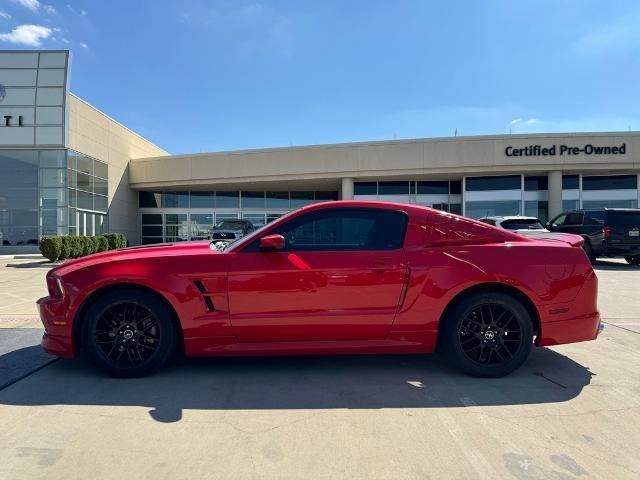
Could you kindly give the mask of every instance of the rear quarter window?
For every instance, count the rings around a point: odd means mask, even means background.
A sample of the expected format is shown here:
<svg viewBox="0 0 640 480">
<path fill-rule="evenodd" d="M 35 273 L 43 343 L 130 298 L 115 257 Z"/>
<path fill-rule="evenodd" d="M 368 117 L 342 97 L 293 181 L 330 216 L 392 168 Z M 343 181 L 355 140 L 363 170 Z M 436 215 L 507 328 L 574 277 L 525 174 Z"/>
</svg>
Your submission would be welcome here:
<svg viewBox="0 0 640 480">
<path fill-rule="evenodd" d="M 607 224 L 613 228 L 617 227 L 634 228 L 640 228 L 640 211 L 636 212 L 624 212 L 608 211 L 607 214 Z"/>
</svg>

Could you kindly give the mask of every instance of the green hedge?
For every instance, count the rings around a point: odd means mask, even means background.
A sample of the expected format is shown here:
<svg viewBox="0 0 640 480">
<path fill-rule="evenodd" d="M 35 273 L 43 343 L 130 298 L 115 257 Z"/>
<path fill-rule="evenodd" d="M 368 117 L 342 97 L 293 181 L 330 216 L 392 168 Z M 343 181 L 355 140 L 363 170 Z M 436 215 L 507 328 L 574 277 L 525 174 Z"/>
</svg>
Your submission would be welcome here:
<svg viewBox="0 0 640 480">
<path fill-rule="evenodd" d="M 82 236 L 43 236 L 38 244 L 42 255 L 52 261 L 76 258 L 92 254 L 126 247 L 127 243 L 126 237 L 120 233 L 107 234 L 90 237 Z"/>
</svg>

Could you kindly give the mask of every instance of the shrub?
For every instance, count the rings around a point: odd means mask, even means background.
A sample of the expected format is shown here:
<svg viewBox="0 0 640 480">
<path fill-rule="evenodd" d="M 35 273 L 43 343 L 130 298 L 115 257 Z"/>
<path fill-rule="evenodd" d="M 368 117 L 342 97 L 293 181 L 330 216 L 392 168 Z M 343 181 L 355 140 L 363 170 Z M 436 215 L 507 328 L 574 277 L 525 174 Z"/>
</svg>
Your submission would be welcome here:
<svg viewBox="0 0 640 480">
<path fill-rule="evenodd" d="M 61 237 L 53 237 L 43 236 L 39 243 L 39 247 L 41 252 L 43 256 L 47 258 L 52 262 L 56 260 L 61 258 L 62 248 L 62 241 Z"/>
<path fill-rule="evenodd" d="M 83 256 L 83 242 L 82 237 L 76 236 L 70 236 L 70 253 L 69 258 L 77 258 Z"/>
<path fill-rule="evenodd" d="M 109 233 L 103 235 L 107 240 L 108 242 L 109 250 L 114 250 L 118 248 L 117 243 L 117 235 L 115 234 Z"/>
<path fill-rule="evenodd" d="M 79 237 L 80 242 L 81 252 L 79 256 L 84 256 L 89 255 L 93 253 L 93 243 L 90 237 L 84 236 L 80 236 L 82 237 Z"/>
<path fill-rule="evenodd" d="M 124 234 L 120 233 L 117 233 L 116 236 L 116 244 L 119 246 L 116 248 L 126 248 L 127 246 L 127 240 Z"/>
<path fill-rule="evenodd" d="M 61 238 L 60 236 L 61 244 L 61 252 L 59 258 L 60 259 L 64 260 L 65 259 L 71 258 L 71 243 L 70 236 L 62 236 Z"/>
<path fill-rule="evenodd" d="M 53 237 L 43 236 L 39 244 L 41 253 L 47 258 L 52 261 L 70 259 L 76 258 L 94 253 L 123 248 L 127 247 L 127 240 L 124 234 L 118 233 L 109 233 L 92 237 L 76 236 L 55 236 Z"/>
<path fill-rule="evenodd" d="M 98 252 L 102 252 L 110 250 L 109 249 L 109 244 L 107 239 L 104 235 L 101 235 L 94 237 L 95 241 L 96 241 L 97 245 L 96 251 Z"/>
</svg>

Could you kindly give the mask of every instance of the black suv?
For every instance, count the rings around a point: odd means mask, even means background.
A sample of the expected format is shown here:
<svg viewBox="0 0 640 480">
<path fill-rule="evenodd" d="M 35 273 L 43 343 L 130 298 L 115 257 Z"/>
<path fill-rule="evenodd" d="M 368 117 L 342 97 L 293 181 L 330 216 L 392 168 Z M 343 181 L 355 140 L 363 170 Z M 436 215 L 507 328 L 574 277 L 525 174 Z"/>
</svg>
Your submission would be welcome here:
<svg viewBox="0 0 640 480">
<path fill-rule="evenodd" d="M 601 208 L 603 209 L 587 209 L 567 211 L 562 213 L 554 218 L 546 225 L 551 232 L 563 232 L 581 235 L 585 239 L 584 248 L 592 263 L 598 255 L 610 257 L 623 256 L 628 263 L 634 265 L 640 264 L 640 209 Z"/>
</svg>

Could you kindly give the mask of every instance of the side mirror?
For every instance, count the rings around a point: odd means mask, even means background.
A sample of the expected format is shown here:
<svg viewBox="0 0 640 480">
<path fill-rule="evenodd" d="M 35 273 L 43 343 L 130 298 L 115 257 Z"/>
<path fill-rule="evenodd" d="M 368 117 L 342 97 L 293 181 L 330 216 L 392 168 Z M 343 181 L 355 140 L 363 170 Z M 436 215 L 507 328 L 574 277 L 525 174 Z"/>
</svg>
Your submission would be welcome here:
<svg viewBox="0 0 640 480">
<path fill-rule="evenodd" d="M 260 238 L 259 245 L 261 249 L 268 250 L 283 250 L 285 245 L 285 240 L 283 236 L 278 234 L 272 234 Z"/>
</svg>

